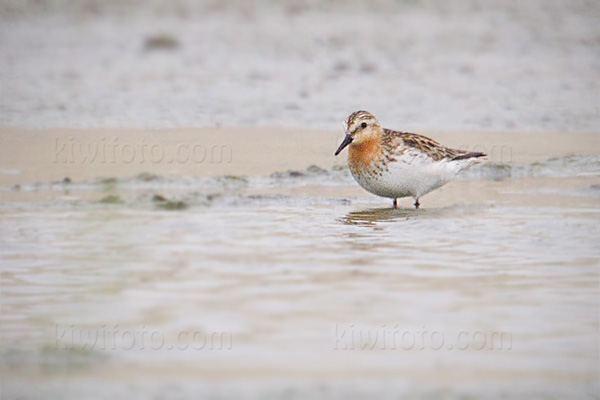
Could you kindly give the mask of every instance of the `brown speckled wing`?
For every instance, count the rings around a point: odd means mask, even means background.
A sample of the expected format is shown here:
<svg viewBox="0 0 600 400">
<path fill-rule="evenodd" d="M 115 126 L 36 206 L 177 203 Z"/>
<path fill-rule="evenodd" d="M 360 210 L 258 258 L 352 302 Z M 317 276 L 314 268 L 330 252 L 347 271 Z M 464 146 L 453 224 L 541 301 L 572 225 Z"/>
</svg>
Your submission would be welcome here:
<svg viewBox="0 0 600 400">
<path fill-rule="evenodd" d="M 403 144 L 402 148 L 409 147 L 419 150 L 436 161 L 444 159 L 449 159 L 451 160 L 466 153 L 466 151 L 448 148 L 431 139 L 421 135 L 412 133 L 395 131 L 385 129 L 383 139 L 384 148 L 397 148 L 399 144 Z"/>
</svg>

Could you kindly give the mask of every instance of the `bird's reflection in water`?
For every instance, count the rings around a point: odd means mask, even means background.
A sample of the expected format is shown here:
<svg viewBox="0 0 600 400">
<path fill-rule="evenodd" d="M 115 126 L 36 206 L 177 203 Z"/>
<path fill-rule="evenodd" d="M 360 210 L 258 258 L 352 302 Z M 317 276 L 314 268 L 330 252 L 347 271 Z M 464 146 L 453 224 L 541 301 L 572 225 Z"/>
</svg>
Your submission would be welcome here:
<svg viewBox="0 0 600 400">
<path fill-rule="evenodd" d="M 351 212 L 344 217 L 340 218 L 340 222 L 349 225 L 373 226 L 378 222 L 388 222 L 396 220 L 405 219 L 419 215 L 423 213 L 423 210 L 417 210 L 413 208 L 376 208 L 374 209 L 369 209 Z"/>
</svg>

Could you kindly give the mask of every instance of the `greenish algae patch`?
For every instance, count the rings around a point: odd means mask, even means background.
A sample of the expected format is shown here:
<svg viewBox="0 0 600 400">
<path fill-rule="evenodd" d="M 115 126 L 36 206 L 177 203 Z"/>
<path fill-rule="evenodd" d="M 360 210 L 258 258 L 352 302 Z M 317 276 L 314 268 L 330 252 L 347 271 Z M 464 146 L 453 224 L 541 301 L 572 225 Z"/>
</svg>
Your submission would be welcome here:
<svg viewBox="0 0 600 400">
<path fill-rule="evenodd" d="M 166 210 L 181 210 L 186 209 L 190 206 L 186 202 L 179 200 L 170 200 L 159 194 L 155 194 L 152 198 L 152 200 L 156 205 L 159 208 Z"/>
<path fill-rule="evenodd" d="M 112 194 L 108 194 L 100 199 L 99 202 L 105 204 L 121 204 L 124 202 L 123 201 L 118 195 Z"/>
</svg>

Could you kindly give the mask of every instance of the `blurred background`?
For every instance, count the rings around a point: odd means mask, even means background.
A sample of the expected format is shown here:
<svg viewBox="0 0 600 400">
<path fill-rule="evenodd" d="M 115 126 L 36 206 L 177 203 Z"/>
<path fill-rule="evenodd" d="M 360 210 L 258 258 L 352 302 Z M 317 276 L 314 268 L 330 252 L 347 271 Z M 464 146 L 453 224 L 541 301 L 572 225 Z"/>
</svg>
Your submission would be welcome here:
<svg viewBox="0 0 600 400">
<path fill-rule="evenodd" d="M 0 398 L 5 399 L 324 399 L 598 399 L 600 362 L 600 2 L 596 0 L 373 0 L 369 1 L 233 0 L 0 0 Z M 352 179 L 343 156 L 332 156 L 344 135 L 341 121 L 357 108 L 371 111 L 385 127 L 425 134 L 450 147 L 485 151 L 490 160 L 422 199 L 418 212 L 407 199 L 394 211 L 389 200 L 367 194 Z"/>
<path fill-rule="evenodd" d="M 278 126 L 338 129 L 343 118 L 355 109 L 366 108 L 390 125 L 401 129 L 477 130 L 592 130 L 599 127 L 600 7 L 597 1 L 531 0 L 526 2 L 462 0 L 450 2 L 409 0 L 337 1 L 212 0 L 138 1 L 1 0 L 0 50 L 4 61 L 0 64 L 0 125 L 14 127 L 129 127 Z"/>
</svg>

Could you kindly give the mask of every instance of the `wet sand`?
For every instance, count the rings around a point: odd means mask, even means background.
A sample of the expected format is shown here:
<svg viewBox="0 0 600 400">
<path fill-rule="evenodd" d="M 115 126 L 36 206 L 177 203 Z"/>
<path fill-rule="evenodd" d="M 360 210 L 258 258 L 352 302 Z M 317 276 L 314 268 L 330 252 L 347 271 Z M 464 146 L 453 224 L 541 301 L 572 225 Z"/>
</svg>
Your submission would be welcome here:
<svg viewBox="0 0 600 400">
<path fill-rule="evenodd" d="M 332 154 L 342 138 L 341 132 L 279 129 L 190 129 L 186 130 L 0 130 L 2 301 L 2 395 L 35 398 L 127 397 L 132 398 L 365 398 L 592 398 L 598 398 L 599 350 L 600 162 L 598 134 L 422 132 L 449 146 L 475 146 L 489 152 L 491 162 L 421 199 L 423 210 L 413 210 L 408 199 L 395 211 L 387 201 L 360 190 L 343 167 L 346 159 Z M 126 151 L 107 160 L 83 161 L 76 149 L 79 144 L 113 143 L 116 137 L 120 146 L 159 146 L 165 159 L 134 158 Z M 231 158 L 184 162 L 180 144 L 231 149 Z"/>
<path fill-rule="evenodd" d="M 434 1 L 339 1 L 335 0 L 278 2 L 263 0 L 250 3 L 238 0 L 201 1 L 187 0 L 147 0 L 141 8 L 138 0 L 110 0 L 73 5 L 70 0 L 47 0 L 39 2 L 0 2 L 0 45 L 0 51 L 8 62 L 0 63 L 1 90 L 0 97 L 0 126 L 20 128 L 85 127 L 136 127 L 140 128 L 196 126 L 257 127 L 272 126 L 338 129 L 342 117 L 359 108 L 368 109 L 389 126 L 415 130 L 527 130 L 562 131 L 598 130 L 600 120 L 598 105 L 599 6 L 596 1 L 534 0 L 514 5 L 501 0 L 472 1 L 458 0 L 447 4 Z"/>
</svg>

